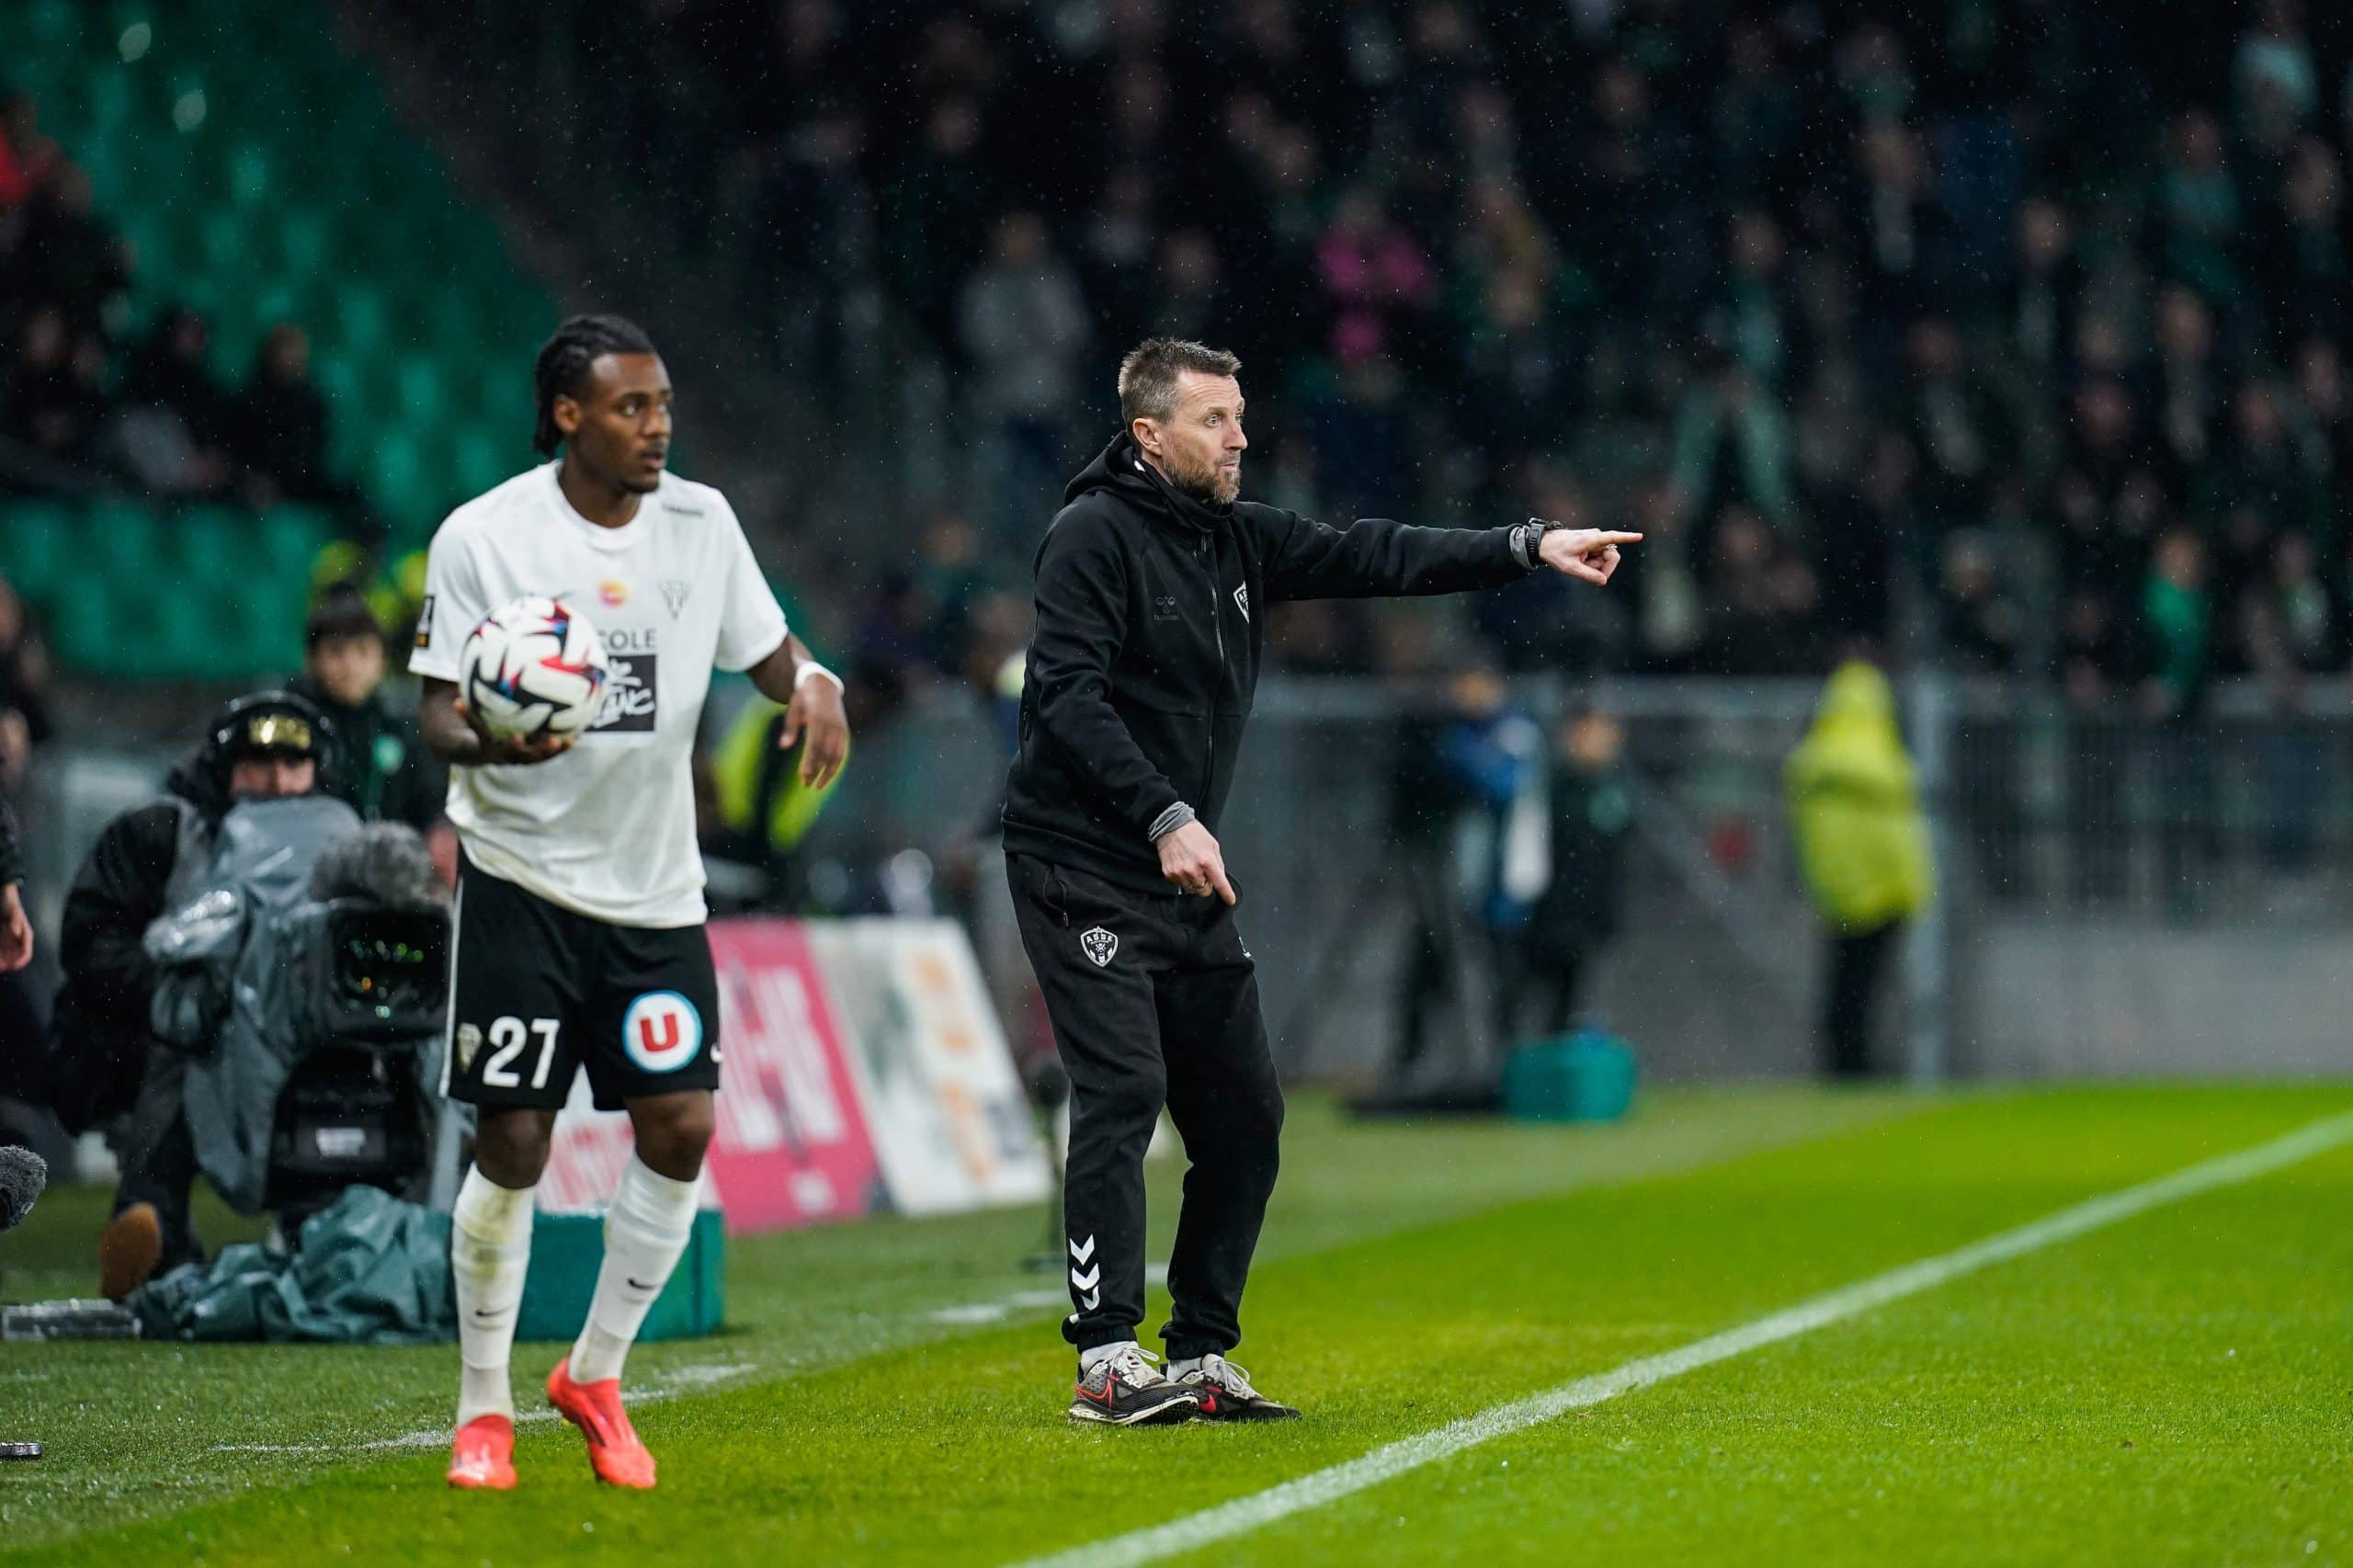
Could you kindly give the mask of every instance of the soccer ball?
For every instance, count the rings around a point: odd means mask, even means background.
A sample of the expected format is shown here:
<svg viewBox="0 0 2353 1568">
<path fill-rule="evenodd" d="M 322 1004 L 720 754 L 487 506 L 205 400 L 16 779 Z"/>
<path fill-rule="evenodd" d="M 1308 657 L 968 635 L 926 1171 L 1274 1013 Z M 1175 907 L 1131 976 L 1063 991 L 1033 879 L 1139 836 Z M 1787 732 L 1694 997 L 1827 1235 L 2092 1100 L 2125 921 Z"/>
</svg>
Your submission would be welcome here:
<svg viewBox="0 0 2353 1568">
<path fill-rule="evenodd" d="M 594 722 L 603 700 L 608 670 L 600 638 L 584 616 L 557 600 L 529 595 L 505 605 L 484 619 L 469 636 L 460 657 L 460 695 L 485 730 L 500 738 L 573 737 Z"/>
</svg>

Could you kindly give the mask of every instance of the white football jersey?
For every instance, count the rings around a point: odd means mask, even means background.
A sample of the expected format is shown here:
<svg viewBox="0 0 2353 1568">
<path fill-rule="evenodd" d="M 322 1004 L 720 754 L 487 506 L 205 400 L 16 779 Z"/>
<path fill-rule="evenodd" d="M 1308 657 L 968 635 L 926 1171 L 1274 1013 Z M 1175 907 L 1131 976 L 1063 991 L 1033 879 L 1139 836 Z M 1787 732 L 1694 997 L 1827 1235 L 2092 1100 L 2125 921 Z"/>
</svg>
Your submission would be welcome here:
<svg viewBox="0 0 2353 1568">
<path fill-rule="evenodd" d="M 562 494 L 553 461 L 517 476 L 459 508 L 439 527 L 430 546 L 426 595 L 411 670 L 457 682 L 463 643 L 484 615 L 525 594 L 560 598 L 585 615 L 600 635 L 611 669 L 601 711 L 570 751 L 544 764 L 452 768 L 447 809 L 467 854 L 482 869 L 568 909 L 610 924 L 648 927 L 688 926 L 705 919 L 704 874 L 696 837 L 690 756 L 713 668 L 744 671 L 768 656 L 785 641 L 787 623 L 731 507 L 717 490 L 666 473 L 627 526 L 608 529 L 581 517 Z"/>
</svg>

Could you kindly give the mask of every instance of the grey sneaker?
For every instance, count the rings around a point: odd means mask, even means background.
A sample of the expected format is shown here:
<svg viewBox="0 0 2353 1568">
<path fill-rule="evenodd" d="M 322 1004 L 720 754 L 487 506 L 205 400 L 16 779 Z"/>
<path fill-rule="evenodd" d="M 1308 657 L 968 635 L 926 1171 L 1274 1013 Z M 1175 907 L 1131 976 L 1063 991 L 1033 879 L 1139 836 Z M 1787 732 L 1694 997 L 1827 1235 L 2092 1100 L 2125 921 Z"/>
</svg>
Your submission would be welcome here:
<svg viewBox="0 0 2353 1568">
<path fill-rule="evenodd" d="M 1254 1421 L 1296 1419 L 1300 1414 L 1296 1409 L 1269 1399 L 1255 1389 L 1245 1371 L 1213 1352 L 1202 1358 L 1199 1366 L 1177 1380 L 1179 1385 L 1195 1390 L 1200 1396 L 1199 1415 L 1202 1419 L 1216 1421 Z"/>
<path fill-rule="evenodd" d="M 1122 1426 L 1183 1423 L 1192 1418 L 1203 1397 L 1198 1390 L 1170 1381 L 1158 1370 L 1158 1358 L 1131 1344 L 1081 1376 L 1067 1415 L 1070 1420 Z"/>
</svg>

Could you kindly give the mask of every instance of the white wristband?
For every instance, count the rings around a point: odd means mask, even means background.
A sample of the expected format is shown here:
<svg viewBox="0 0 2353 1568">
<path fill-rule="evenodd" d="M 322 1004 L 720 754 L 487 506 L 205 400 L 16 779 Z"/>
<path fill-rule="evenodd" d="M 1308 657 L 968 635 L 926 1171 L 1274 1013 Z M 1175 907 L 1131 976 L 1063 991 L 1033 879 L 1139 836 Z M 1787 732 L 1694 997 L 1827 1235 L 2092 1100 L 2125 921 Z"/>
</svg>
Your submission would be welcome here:
<svg viewBox="0 0 2353 1568">
<path fill-rule="evenodd" d="M 832 682 L 838 691 L 844 688 L 844 684 L 840 677 L 829 669 L 813 660 L 803 660 L 796 673 L 793 684 L 795 689 L 813 676 L 822 677 Z"/>
</svg>

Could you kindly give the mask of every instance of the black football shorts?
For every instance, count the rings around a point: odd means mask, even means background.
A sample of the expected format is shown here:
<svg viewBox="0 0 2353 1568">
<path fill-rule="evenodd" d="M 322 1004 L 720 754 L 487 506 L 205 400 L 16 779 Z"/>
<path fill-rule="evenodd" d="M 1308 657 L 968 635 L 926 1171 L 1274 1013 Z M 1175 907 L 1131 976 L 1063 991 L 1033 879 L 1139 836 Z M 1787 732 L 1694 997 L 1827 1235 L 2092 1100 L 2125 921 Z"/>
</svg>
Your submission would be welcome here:
<svg viewBox="0 0 2353 1568">
<path fill-rule="evenodd" d="M 463 860 L 460 870 L 445 1093 L 476 1105 L 559 1108 L 566 1101 L 576 1071 L 585 1068 L 597 1107 L 609 1111 L 636 1097 L 718 1086 L 720 1060 L 716 978 L 704 927 L 647 928 L 608 924 L 559 906 Z"/>
</svg>

